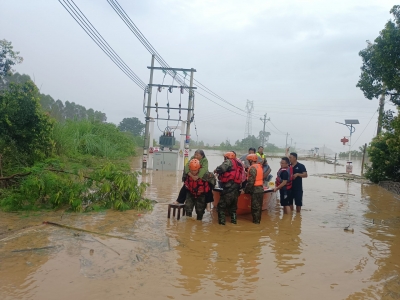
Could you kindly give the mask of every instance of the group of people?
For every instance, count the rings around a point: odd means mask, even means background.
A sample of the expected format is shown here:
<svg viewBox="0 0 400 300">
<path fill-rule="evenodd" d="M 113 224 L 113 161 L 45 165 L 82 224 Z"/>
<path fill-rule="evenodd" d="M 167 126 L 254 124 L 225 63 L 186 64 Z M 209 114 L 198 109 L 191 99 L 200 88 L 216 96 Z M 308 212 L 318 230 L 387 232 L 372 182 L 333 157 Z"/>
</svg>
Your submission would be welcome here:
<svg viewBox="0 0 400 300">
<path fill-rule="evenodd" d="M 217 206 L 218 218 L 218 223 L 225 226 L 226 220 L 226 211 L 230 215 L 231 223 L 237 224 L 237 202 L 240 193 L 246 193 L 251 195 L 251 211 L 253 219 L 253 223 L 260 224 L 263 201 L 264 186 L 272 179 L 271 169 L 263 152 L 263 147 L 259 146 L 257 153 L 255 148 L 249 148 L 248 153 L 239 159 L 234 151 L 229 151 L 224 154 L 224 162 L 215 169 L 213 173 L 208 171 L 208 161 L 203 150 L 197 150 L 194 155 L 185 166 L 182 179 L 184 184 L 175 203 L 185 203 L 185 210 L 188 217 L 192 216 L 193 207 L 195 208 L 197 216 L 197 220 L 202 220 L 204 214 L 206 209 L 210 211 L 212 202 L 214 201 L 212 191 L 217 183 L 215 176 L 218 175 L 218 182 L 220 190 L 220 199 Z M 296 207 L 296 211 L 300 212 L 302 204 L 302 178 L 307 178 L 307 172 L 305 166 L 297 161 L 297 153 L 289 153 L 289 147 L 286 154 L 288 156 L 281 159 L 281 167 L 277 174 L 274 191 L 280 191 L 280 202 L 284 209 L 284 213 L 288 213 L 294 209 L 293 200 Z"/>
<path fill-rule="evenodd" d="M 280 195 L 280 203 L 283 208 L 285 214 L 287 214 L 294 210 L 294 203 L 296 206 L 296 212 L 300 213 L 301 209 L 303 205 L 303 195 L 302 178 L 307 178 L 308 176 L 305 166 L 297 161 L 297 153 L 293 152 L 289 153 L 289 147 L 286 150 L 286 156 L 282 158 L 280 163 L 281 167 L 277 174 L 274 191 L 279 191 Z"/>
</svg>

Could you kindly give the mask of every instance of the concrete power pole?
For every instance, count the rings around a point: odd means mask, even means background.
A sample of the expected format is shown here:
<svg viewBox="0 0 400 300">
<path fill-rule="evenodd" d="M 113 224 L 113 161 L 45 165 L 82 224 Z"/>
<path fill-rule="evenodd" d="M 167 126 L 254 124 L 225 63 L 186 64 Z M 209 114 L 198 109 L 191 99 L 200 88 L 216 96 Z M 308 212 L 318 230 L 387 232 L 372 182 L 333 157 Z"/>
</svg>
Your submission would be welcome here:
<svg viewBox="0 0 400 300">
<path fill-rule="evenodd" d="M 153 70 L 155 57 L 156 56 L 152 55 L 151 63 L 150 80 L 149 78 L 148 98 L 147 104 L 146 119 L 145 129 L 144 140 L 144 146 L 143 151 L 142 168 L 145 170 L 147 167 L 148 152 L 149 146 L 149 136 L 150 120 L 151 104 L 152 88 L 151 88 L 153 81 Z"/>
<path fill-rule="evenodd" d="M 193 78 L 194 70 L 193 68 L 191 69 L 190 82 L 189 96 L 188 105 L 187 121 L 186 126 L 186 132 L 185 149 L 189 149 L 190 137 L 190 123 L 192 122 L 193 104 L 193 96 L 194 92 L 192 88 L 193 86 Z M 189 155 L 185 153 L 184 160 L 184 164 L 186 165 L 188 161 L 189 157 Z"/>
<path fill-rule="evenodd" d="M 262 142 L 262 146 L 265 147 L 265 138 L 266 134 L 265 130 L 266 122 L 270 120 L 270 118 L 266 119 L 268 118 L 266 118 L 267 114 L 266 112 L 264 115 L 264 118 L 260 118 L 260 119 L 263 123 L 263 131 Z"/>
<path fill-rule="evenodd" d="M 381 133 L 382 127 L 383 118 L 384 110 L 385 97 L 385 93 L 382 93 L 379 104 L 379 114 L 378 118 L 377 135 L 379 135 Z"/>
<path fill-rule="evenodd" d="M 288 146 L 288 138 L 289 134 L 287 132 L 286 137 L 286 141 L 285 152 Z"/>
</svg>

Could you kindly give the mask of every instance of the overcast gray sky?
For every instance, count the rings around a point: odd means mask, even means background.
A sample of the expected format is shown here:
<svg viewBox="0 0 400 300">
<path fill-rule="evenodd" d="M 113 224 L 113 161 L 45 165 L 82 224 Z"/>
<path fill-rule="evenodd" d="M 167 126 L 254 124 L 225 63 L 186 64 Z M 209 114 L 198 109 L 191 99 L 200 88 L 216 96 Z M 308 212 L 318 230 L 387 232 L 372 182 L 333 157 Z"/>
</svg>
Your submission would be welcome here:
<svg viewBox="0 0 400 300">
<path fill-rule="evenodd" d="M 266 112 L 272 123 L 267 123 L 267 130 L 271 132 L 270 142 L 284 147 L 287 131 L 298 148 L 308 149 L 324 145 L 336 151 L 346 151 L 339 140 L 349 132 L 344 126 L 334 123 L 348 118 L 360 120 L 353 138 L 355 148 L 370 141 L 376 131 L 378 100 L 367 100 L 356 86 L 360 73 L 361 60 L 357 53 L 366 47 L 366 40 L 374 40 L 390 17 L 389 11 L 396 2 L 388 0 L 285 1 L 193 0 L 137 1 L 119 0 L 120 4 L 150 42 L 171 67 L 196 68 L 195 78 L 210 89 L 234 105 L 245 109 L 247 99 L 254 101 L 254 113 L 251 132 L 257 136 L 263 125 L 259 118 Z M 16 67 L 16 71 L 33 76 L 42 93 L 50 94 L 53 98 L 70 101 L 107 113 L 108 121 L 118 124 L 124 117 L 137 117 L 144 122 L 142 109 L 143 93 L 95 44 L 56 0 L 1 0 L 0 20 L 1 38 L 9 39 L 24 58 L 24 62 Z M 151 56 L 116 14 L 106 0 L 75 0 L 76 4 L 119 55 L 144 82 L 148 83 Z M 245 114 L 231 107 L 239 116 L 198 95 L 195 101 L 195 118 L 197 126 L 198 139 L 213 144 L 229 139 L 232 143 L 244 137 L 246 121 Z M 180 99 L 176 91 L 169 96 L 170 106 L 178 106 Z M 167 105 L 167 93 L 165 89 L 157 98 L 160 105 Z M 159 71 L 153 81 L 161 83 L 163 74 Z M 226 107 L 230 107 L 213 96 L 209 98 Z M 164 130 L 167 122 L 159 121 L 159 127 Z M 187 93 L 181 99 L 187 106 Z M 166 77 L 165 83 L 172 83 L 171 77 Z M 192 138 L 197 139 L 193 129 Z"/>
</svg>

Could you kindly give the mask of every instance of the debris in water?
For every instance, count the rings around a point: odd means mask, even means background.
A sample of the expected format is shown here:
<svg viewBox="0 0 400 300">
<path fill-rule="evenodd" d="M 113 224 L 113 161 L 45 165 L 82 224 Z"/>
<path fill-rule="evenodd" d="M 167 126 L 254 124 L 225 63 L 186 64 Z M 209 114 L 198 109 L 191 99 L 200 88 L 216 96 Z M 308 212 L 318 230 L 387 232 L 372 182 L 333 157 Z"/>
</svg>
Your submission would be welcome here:
<svg viewBox="0 0 400 300">
<path fill-rule="evenodd" d="M 11 251 L 12 252 L 26 252 L 30 251 L 43 250 L 49 249 L 56 248 L 56 246 L 47 246 L 45 247 L 35 248 L 19 249 Z"/>
<path fill-rule="evenodd" d="M 352 228 L 350 228 L 350 223 L 348 226 L 344 228 L 344 231 L 353 232 L 354 232 L 354 229 Z"/>
<path fill-rule="evenodd" d="M 342 195 L 348 195 L 355 196 L 355 194 L 346 193 L 336 192 L 332 192 L 334 193 Z"/>
<path fill-rule="evenodd" d="M 103 245 L 117 254 L 119 255 L 121 254 L 112 248 L 101 242 L 93 237 L 92 237 L 95 241 Z"/>
</svg>

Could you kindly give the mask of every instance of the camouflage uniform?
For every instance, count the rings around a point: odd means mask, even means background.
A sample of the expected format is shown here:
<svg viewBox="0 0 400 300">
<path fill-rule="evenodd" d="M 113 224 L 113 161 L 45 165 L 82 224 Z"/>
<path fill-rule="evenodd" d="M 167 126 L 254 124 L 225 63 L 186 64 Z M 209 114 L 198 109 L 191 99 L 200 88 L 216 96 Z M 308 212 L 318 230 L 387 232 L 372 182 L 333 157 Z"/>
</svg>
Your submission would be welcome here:
<svg viewBox="0 0 400 300">
<path fill-rule="evenodd" d="M 202 220 L 203 216 L 205 212 L 206 205 L 205 198 L 205 194 L 202 194 L 196 197 L 191 193 L 187 190 L 186 197 L 185 205 L 186 215 L 191 218 L 193 209 L 195 207 L 196 212 L 197 216 L 197 220 Z"/>
<path fill-rule="evenodd" d="M 227 209 L 231 216 L 231 222 L 235 224 L 237 223 L 236 215 L 237 205 L 238 198 L 240 185 L 232 180 L 226 183 L 220 183 L 220 187 L 224 189 L 223 190 L 220 195 L 220 200 L 217 207 L 219 224 L 225 225 L 225 215 Z M 216 168 L 216 173 L 221 174 L 230 171 L 232 167 L 232 163 L 230 159 L 226 159 L 221 165 Z"/>
<path fill-rule="evenodd" d="M 261 216 L 263 201 L 263 193 L 264 191 L 263 186 L 254 186 L 255 180 L 256 180 L 257 170 L 254 168 L 250 168 L 249 171 L 249 175 L 247 184 L 244 191 L 246 193 L 251 194 L 251 210 L 253 219 L 253 223 L 258 224 L 259 224 L 261 220 Z"/>
</svg>

